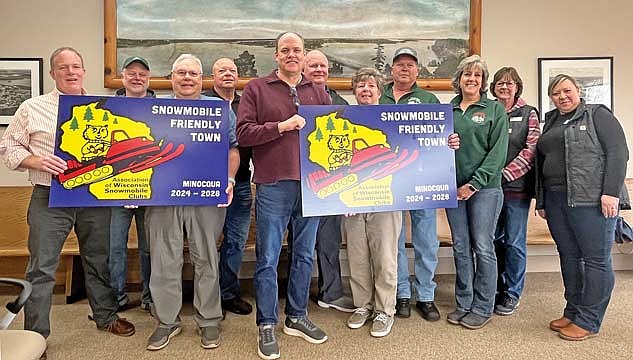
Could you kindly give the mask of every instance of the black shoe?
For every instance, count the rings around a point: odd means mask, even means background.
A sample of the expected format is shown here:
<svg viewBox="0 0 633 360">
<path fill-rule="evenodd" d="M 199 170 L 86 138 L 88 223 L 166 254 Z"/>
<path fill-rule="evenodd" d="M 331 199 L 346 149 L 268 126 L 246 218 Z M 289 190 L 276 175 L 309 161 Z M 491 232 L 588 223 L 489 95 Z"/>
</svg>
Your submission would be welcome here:
<svg viewBox="0 0 633 360">
<path fill-rule="evenodd" d="M 252 311 L 252 306 L 247 302 L 238 297 L 235 298 L 226 300 L 222 300 L 222 309 L 226 311 L 234 313 L 240 315 L 249 315 Z"/>
<path fill-rule="evenodd" d="M 409 318 L 410 316 L 410 312 L 409 299 L 403 298 L 405 299 L 397 299 L 396 304 L 395 312 L 395 316 L 401 318 Z"/>
<path fill-rule="evenodd" d="M 418 301 L 416 304 L 416 306 L 421 312 L 422 317 L 426 320 L 429 321 L 437 321 L 440 319 L 440 315 L 439 311 L 435 305 L 433 301 L 426 302 L 422 302 Z"/>
<path fill-rule="evenodd" d="M 117 312 L 124 312 L 135 308 L 141 306 L 141 301 L 139 300 L 135 300 L 137 301 L 129 301 L 126 303 L 122 305 L 119 305 Z"/>
</svg>

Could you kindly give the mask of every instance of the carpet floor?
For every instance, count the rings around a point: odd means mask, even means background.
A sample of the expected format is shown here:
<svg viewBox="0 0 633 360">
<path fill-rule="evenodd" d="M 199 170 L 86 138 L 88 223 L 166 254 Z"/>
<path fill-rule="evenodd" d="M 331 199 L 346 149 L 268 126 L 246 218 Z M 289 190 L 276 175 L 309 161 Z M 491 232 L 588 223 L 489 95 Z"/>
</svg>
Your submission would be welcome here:
<svg viewBox="0 0 633 360">
<path fill-rule="evenodd" d="M 413 306 L 410 319 L 397 319 L 390 335 L 383 338 L 371 338 L 368 325 L 356 330 L 349 329 L 345 324 L 349 314 L 321 308 L 311 301 L 309 307 L 309 317 L 328 334 L 330 340 L 320 345 L 313 345 L 299 338 L 287 336 L 278 328 L 277 333 L 283 359 L 479 359 L 633 359 L 633 271 L 618 271 L 616 275 L 616 286 L 599 336 L 582 342 L 564 341 L 548 328 L 548 321 L 560 317 L 564 303 L 561 277 L 559 273 L 529 273 L 519 309 L 513 316 L 495 316 L 489 324 L 480 330 L 470 330 L 450 324 L 445 320 L 446 313 L 454 309 L 454 275 L 437 276 L 436 302 L 442 314 L 442 320 L 432 323 L 424 320 Z M 71 305 L 55 304 L 52 309 L 52 333 L 48 340 L 48 359 L 80 360 L 101 359 L 140 360 L 149 359 L 257 359 L 257 331 L 254 314 L 243 316 L 228 314 L 222 325 L 220 348 L 209 350 L 202 349 L 192 317 L 193 309 L 190 301 L 186 301 L 182 309 L 183 333 L 171 340 L 169 346 L 158 352 L 145 351 L 146 341 L 157 325 L 154 319 L 138 308 L 119 314 L 136 324 L 136 334 L 128 338 L 117 337 L 100 331 L 87 318 L 89 308 L 86 300 Z M 245 299 L 254 303 L 249 281 L 244 287 Z M 12 324 L 13 329 L 22 327 L 22 314 Z M 10 296 L 0 296 L 5 304 Z M 279 308 L 283 310 L 284 302 L 282 298 Z"/>
</svg>

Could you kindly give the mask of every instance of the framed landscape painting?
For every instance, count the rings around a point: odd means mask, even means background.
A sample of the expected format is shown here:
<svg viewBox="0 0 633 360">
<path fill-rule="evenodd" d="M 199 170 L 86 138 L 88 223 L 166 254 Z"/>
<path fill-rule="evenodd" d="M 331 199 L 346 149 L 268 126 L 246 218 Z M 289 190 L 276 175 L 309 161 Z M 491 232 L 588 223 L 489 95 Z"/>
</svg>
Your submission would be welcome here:
<svg viewBox="0 0 633 360">
<path fill-rule="evenodd" d="M 430 90 L 450 90 L 450 78 L 462 58 L 480 52 L 481 0 L 388 0 L 381 2 L 370 0 L 323 0 L 317 4 L 309 0 L 272 0 L 227 2 L 219 6 L 217 2 L 208 0 L 184 0 L 176 2 L 165 0 L 104 0 L 105 47 L 104 82 L 106 87 L 115 88 L 120 86 L 120 72 L 123 60 L 130 56 L 141 56 L 148 59 L 152 72 L 151 87 L 157 89 L 170 88 L 168 77 L 173 62 L 181 53 L 191 53 L 201 58 L 205 75 L 204 86 L 209 87 L 211 83 L 208 77 L 211 65 L 216 58 L 225 57 L 235 60 L 241 79 L 237 87 L 242 88 L 250 78 L 264 76 L 277 67 L 274 59 L 275 39 L 281 32 L 295 31 L 304 37 L 306 50 L 319 49 L 329 58 L 330 86 L 339 89 L 351 89 L 351 77 L 360 67 L 374 67 L 389 76 L 392 57 L 397 47 L 408 46 L 417 50 L 419 61 L 419 85 Z"/>
<path fill-rule="evenodd" d="M 43 70 L 43 62 L 42 58 L 0 58 L 0 125 L 6 126 L 22 102 L 29 98 L 41 95 L 43 92 L 43 80 L 42 76 Z"/>
</svg>

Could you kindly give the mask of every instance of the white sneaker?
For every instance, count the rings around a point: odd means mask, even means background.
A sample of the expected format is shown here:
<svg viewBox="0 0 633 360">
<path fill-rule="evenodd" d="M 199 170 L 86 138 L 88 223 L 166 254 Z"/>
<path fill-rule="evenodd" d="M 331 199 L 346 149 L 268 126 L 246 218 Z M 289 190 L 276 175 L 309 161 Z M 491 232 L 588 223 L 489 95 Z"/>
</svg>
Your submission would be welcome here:
<svg viewBox="0 0 633 360">
<path fill-rule="evenodd" d="M 347 326 L 352 329 L 357 329 L 362 327 L 371 317 L 373 313 L 372 310 L 368 309 L 364 307 L 360 307 L 350 316 L 347 322 Z"/>
<path fill-rule="evenodd" d="M 380 311 L 376 311 L 376 316 L 373 321 L 371 330 L 370 334 L 375 337 L 382 337 L 388 335 L 390 332 L 394 322 L 394 317 L 390 316 L 385 313 Z"/>
</svg>

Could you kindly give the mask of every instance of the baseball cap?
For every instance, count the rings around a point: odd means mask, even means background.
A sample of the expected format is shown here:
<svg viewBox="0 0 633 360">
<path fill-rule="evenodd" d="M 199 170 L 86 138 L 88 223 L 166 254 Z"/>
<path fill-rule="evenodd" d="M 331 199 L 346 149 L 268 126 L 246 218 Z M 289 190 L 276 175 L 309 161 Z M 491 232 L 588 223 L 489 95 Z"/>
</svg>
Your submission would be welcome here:
<svg viewBox="0 0 633 360">
<path fill-rule="evenodd" d="M 122 69 L 124 69 L 128 67 L 131 63 L 137 62 L 141 64 L 148 70 L 150 70 L 148 63 L 148 61 L 142 57 L 138 56 L 131 56 L 133 57 L 128 57 L 123 63 Z"/>
<path fill-rule="evenodd" d="M 399 56 L 403 55 L 407 55 L 413 57 L 415 60 L 417 64 L 418 61 L 417 53 L 413 48 L 407 47 L 401 47 L 395 51 L 392 62 L 393 61 L 395 61 Z"/>
</svg>

